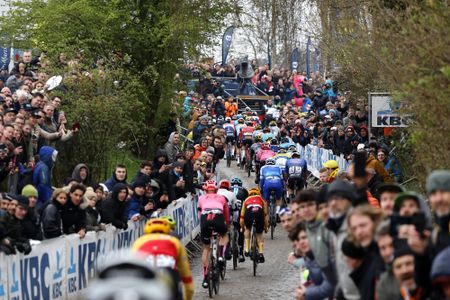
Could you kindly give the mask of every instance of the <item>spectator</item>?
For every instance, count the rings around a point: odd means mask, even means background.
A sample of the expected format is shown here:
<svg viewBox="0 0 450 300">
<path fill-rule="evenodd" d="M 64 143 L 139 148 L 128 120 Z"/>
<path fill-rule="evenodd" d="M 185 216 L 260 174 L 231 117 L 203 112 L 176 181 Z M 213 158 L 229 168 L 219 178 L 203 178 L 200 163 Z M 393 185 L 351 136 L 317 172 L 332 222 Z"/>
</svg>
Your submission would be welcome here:
<svg viewBox="0 0 450 300">
<path fill-rule="evenodd" d="M 86 231 L 96 231 L 105 230 L 105 226 L 99 223 L 100 219 L 100 215 L 96 207 L 97 203 L 97 195 L 91 187 L 88 187 L 83 197 L 83 202 L 80 207 L 86 212 Z"/>
<path fill-rule="evenodd" d="M 146 161 L 141 162 L 139 171 L 136 174 L 132 181 L 132 184 L 137 181 L 144 181 L 147 183 L 149 183 L 151 178 L 151 176 L 153 169 L 152 164 L 150 161 L 144 160 Z"/>
<path fill-rule="evenodd" d="M 378 190 L 380 206 L 385 216 L 391 216 L 393 212 L 396 196 L 404 191 L 404 189 L 400 186 L 396 184 L 390 183 L 386 183 L 379 186 Z"/>
<path fill-rule="evenodd" d="M 172 163 L 177 160 L 176 159 L 176 155 L 180 152 L 179 142 L 180 144 L 180 137 L 179 133 L 175 131 L 171 133 L 168 140 L 164 146 L 164 151 L 165 149 L 168 159 L 168 163 Z"/>
<path fill-rule="evenodd" d="M 25 217 L 22 222 L 24 227 L 27 234 L 27 238 L 35 240 L 42 240 L 42 235 L 40 225 L 40 219 L 39 217 L 40 211 L 38 211 L 36 205 L 37 205 L 38 193 L 35 187 L 31 185 L 26 185 L 22 190 L 22 196 L 27 197 L 28 201 L 28 208 L 27 213 Z"/>
<path fill-rule="evenodd" d="M 183 164 L 179 162 L 176 162 L 172 164 L 173 166 L 173 170 L 171 170 L 170 175 L 170 180 L 172 183 L 172 187 L 171 187 L 174 191 L 175 195 L 175 199 L 178 199 L 186 196 L 185 193 L 185 183 L 183 175 L 183 170 L 184 164 Z"/>
<path fill-rule="evenodd" d="M 68 196 L 66 192 L 62 189 L 56 189 L 52 195 L 52 201 L 45 206 L 43 208 L 41 216 L 44 239 L 48 239 L 58 237 L 63 234 L 63 227 L 62 220 L 63 210 L 65 205 L 67 201 Z"/>
<path fill-rule="evenodd" d="M 32 249 L 24 227 L 22 222 L 26 216 L 28 208 L 28 199 L 23 196 L 17 196 L 17 205 L 14 210 L 13 214 L 10 214 L 3 222 L 3 227 L 5 231 L 5 235 L 8 241 L 7 243 L 10 249 L 11 253 L 15 252 L 14 247 L 18 251 L 25 254 L 29 254 Z M 2 243 L 5 244 L 5 241 Z"/>
<path fill-rule="evenodd" d="M 86 231 L 86 214 L 82 207 L 80 206 L 83 200 L 84 193 L 86 192 L 86 187 L 80 184 L 76 183 L 71 186 L 69 192 L 68 199 L 64 207 L 62 215 L 63 225 L 63 233 L 68 234 L 77 233 L 81 239 L 85 237 Z"/>
<path fill-rule="evenodd" d="M 107 224 L 111 224 L 115 227 L 119 229 L 127 229 L 128 227 L 126 215 L 126 201 L 128 194 L 128 190 L 127 186 L 123 183 L 117 183 L 114 187 L 110 196 L 103 202 L 102 209 L 101 222 Z"/>
<path fill-rule="evenodd" d="M 147 202 L 145 198 L 146 188 L 147 183 L 146 182 L 142 180 L 138 180 L 133 183 L 133 195 L 129 201 L 127 203 L 127 210 L 126 214 L 128 220 L 132 220 L 134 222 L 139 221 L 140 219 L 141 212 Z"/>
<path fill-rule="evenodd" d="M 87 165 L 83 163 L 77 164 L 73 171 L 72 174 L 71 178 L 77 182 L 78 183 L 82 184 L 87 187 L 92 185 L 91 181 L 90 183 L 90 178 L 89 169 Z"/>
<path fill-rule="evenodd" d="M 331 255 L 336 258 L 336 270 L 339 292 L 347 299 L 360 299 L 360 296 L 357 287 L 349 275 L 352 271 L 344 260 L 342 253 L 342 243 L 347 237 L 347 222 L 348 215 L 352 208 L 352 203 L 356 198 L 356 192 L 354 188 L 350 183 L 337 179 L 328 187 L 327 196 L 329 208 L 329 218 L 326 227 L 330 230 L 332 235 L 334 235 L 334 239 L 332 239 L 331 246 L 334 251 Z"/>
<path fill-rule="evenodd" d="M 40 160 L 37 164 L 34 170 L 33 175 L 33 185 L 37 188 L 38 194 L 38 198 L 37 207 L 40 208 L 47 203 L 50 199 L 52 195 L 52 169 L 57 157 L 57 152 L 54 148 L 47 146 L 43 146 L 39 152 L 39 156 Z"/>
<path fill-rule="evenodd" d="M 127 181 L 127 170 L 125 165 L 119 164 L 117 165 L 116 165 L 115 169 L 111 177 L 104 183 L 107 188 L 111 191 L 116 184 L 120 183 L 127 184 L 126 179 Z"/>
</svg>

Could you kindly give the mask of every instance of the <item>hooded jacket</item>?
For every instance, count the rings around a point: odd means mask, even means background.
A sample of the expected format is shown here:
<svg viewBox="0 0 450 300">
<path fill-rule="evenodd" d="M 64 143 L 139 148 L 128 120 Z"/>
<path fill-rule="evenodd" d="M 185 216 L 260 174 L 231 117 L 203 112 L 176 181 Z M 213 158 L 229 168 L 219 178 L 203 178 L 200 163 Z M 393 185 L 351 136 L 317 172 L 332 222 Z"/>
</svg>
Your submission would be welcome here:
<svg viewBox="0 0 450 300">
<path fill-rule="evenodd" d="M 72 173 L 72 174 L 71 178 L 80 183 L 86 186 L 90 186 L 91 185 L 89 181 L 90 181 L 89 178 L 90 174 L 89 169 L 87 165 L 83 163 L 79 163 L 81 164 L 76 165 Z M 83 168 L 85 168 L 87 172 L 87 174 L 86 179 L 82 180 L 80 174 L 80 170 Z"/>
<path fill-rule="evenodd" d="M 122 183 L 117 183 L 114 187 L 110 196 L 104 201 L 102 205 L 101 216 L 101 222 L 107 224 L 111 224 L 117 228 L 122 229 L 126 229 L 128 228 L 127 224 L 127 220 L 126 211 L 127 204 L 126 200 L 122 201 L 119 201 L 118 197 L 120 190 L 126 190 L 128 196 L 128 189 L 126 185 Z"/>
<path fill-rule="evenodd" d="M 180 151 L 180 150 L 179 146 L 174 144 L 173 139 L 174 141 L 174 135 L 178 133 L 176 132 L 172 132 L 169 137 L 168 142 L 164 145 L 164 149 L 166 152 L 169 162 L 170 163 L 174 162 L 176 160 L 176 156 Z"/>
<path fill-rule="evenodd" d="M 39 154 L 40 160 L 37 164 L 34 170 L 33 175 L 33 185 L 37 188 L 38 192 L 38 196 L 37 207 L 40 208 L 51 199 L 52 191 L 52 181 L 51 174 L 55 159 L 58 152 L 53 148 L 49 146 L 44 146 L 40 149 Z"/>
<path fill-rule="evenodd" d="M 119 183 L 127 185 L 125 184 L 127 184 L 126 179 L 127 181 L 128 172 L 126 175 L 123 181 L 119 181 L 116 177 L 115 172 L 115 170 L 114 170 L 111 177 L 107 180 L 106 179 L 105 183 L 104 183 L 106 187 L 107 187 L 109 191 L 113 190 L 113 187 L 117 184 Z"/>
<path fill-rule="evenodd" d="M 366 168 L 371 168 L 375 170 L 376 172 L 380 177 L 384 183 L 392 182 L 392 179 L 389 174 L 383 166 L 377 159 L 370 155 L 368 156 L 366 163 Z"/>
</svg>

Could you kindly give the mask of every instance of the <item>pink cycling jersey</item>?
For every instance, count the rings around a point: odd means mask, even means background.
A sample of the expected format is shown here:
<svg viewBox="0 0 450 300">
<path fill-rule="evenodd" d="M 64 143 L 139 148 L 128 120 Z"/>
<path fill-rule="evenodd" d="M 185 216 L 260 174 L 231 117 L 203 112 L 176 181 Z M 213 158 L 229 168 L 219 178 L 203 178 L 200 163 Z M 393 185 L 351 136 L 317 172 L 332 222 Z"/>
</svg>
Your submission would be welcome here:
<svg viewBox="0 0 450 300">
<path fill-rule="evenodd" d="M 222 213 L 224 216 L 227 223 L 228 225 L 229 223 L 229 210 L 226 199 L 224 196 L 217 194 L 204 194 L 199 197 L 198 207 L 199 209 L 199 213 L 202 214 L 210 212 L 217 213 Z"/>
<path fill-rule="evenodd" d="M 256 160 L 261 162 L 265 162 L 267 159 L 268 158 L 272 157 L 277 154 L 273 151 L 269 149 L 261 149 L 257 154 L 256 156 Z"/>
</svg>

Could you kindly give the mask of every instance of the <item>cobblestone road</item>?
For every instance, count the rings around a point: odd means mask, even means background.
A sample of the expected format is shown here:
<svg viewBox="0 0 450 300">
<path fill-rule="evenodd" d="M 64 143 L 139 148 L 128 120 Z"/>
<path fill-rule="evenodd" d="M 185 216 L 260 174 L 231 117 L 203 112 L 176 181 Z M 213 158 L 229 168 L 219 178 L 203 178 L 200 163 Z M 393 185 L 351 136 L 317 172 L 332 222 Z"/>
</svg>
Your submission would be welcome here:
<svg viewBox="0 0 450 300">
<path fill-rule="evenodd" d="M 237 270 L 233 270 L 231 260 L 227 266 L 227 273 L 224 281 L 221 281 L 219 295 L 214 296 L 214 299 L 252 299 L 263 300 L 276 299 L 280 300 L 293 299 L 293 289 L 298 281 L 299 275 L 294 268 L 287 264 L 287 256 L 291 249 L 291 244 L 281 226 L 277 226 L 273 241 L 269 235 L 265 235 L 265 253 L 266 263 L 258 265 L 257 276 L 253 277 L 251 261 L 247 258 L 246 262 L 239 264 Z M 201 287 L 202 277 L 201 264 L 200 255 L 194 259 L 191 267 L 193 272 L 196 291 L 194 299 L 209 299 L 208 290 Z M 254 174 L 249 178 L 239 169 L 234 167 L 227 169 L 224 163 L 220 163 L 221 178 L 231 178 L 238 175 L 244 182 L 244 185 L 248 188 L 254 186 Z"/>
</svg>

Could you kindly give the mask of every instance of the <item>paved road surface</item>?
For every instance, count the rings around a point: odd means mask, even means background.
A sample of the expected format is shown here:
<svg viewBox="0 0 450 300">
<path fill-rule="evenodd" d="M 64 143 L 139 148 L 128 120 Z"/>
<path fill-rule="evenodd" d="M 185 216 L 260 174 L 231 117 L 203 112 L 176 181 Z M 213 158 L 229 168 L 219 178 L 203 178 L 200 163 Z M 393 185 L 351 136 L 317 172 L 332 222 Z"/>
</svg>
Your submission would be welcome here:
<svg viewBox="0 0 450 300">
<path fill-rule="evenodd" d="M 293 290 L 299 278 L 299 274 L 294 268 L 287 264 L 287 256 L 291 249 L 291 244 L 281 226 L 277 226 L 276 231 L 274 236 L 274 240 L 270 240 L 270 236 L 266 234 L 265 245 L 265 253 L 266 263 L 258 265 L 257 276 L 253 277 L 251 261 L 247 258 L 245 262 L 239 265 L 237 270 L 233 270 L 231 261 L 229 262 L 225 280 L 221 282 L 219 294 L 213 297 L 216 299 L 246 299 L 265 300 L 276 299 L 280 300 L 293 299 Z M 194 299 L 209 299 L 208 290 L 201 287 L 202 277 L 201 264 L 200 255 L 194 259 L 191 267 L 193 272 L 196 291 Z M 249 178 L 239 169 L 235 167 L 227 169 L 224 163 L 220 163 L 220 173 L 222 178 L 231 178 L 238 175 L 244 182 L 246 188 L 255 186 L 253 182 L 254 176 Z"/>
</svg>

